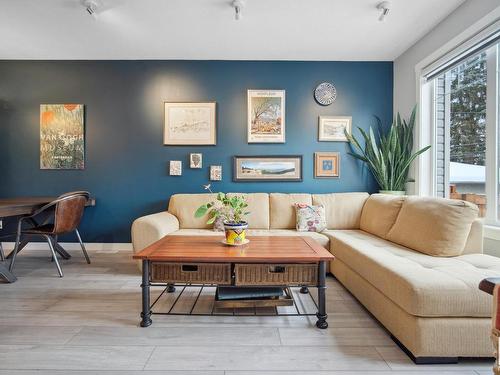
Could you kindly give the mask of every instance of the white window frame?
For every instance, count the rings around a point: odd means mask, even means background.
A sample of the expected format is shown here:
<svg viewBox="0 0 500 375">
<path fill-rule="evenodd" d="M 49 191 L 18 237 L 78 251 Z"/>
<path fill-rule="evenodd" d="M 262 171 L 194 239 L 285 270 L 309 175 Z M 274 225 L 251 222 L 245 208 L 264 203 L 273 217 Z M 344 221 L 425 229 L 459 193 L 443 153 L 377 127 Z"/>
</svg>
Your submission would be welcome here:
<svg viewBox="0 0 500 375">
<path fill-rule="evenodd" d="M 434 101 L 435 89 L 434 80 L 426 81 L 425 76 L 445 63 L 459 56 L 500 27 L 500 10 L 496 10 L 482 19 L 415 66 L 417 95 L 417 101 L 419 108 L 414 142 L 416 150 L 431 144 L 431 150 L 421 155 L 414 167 L 415 182 L 414 193 L 421 196 L 436 196 L 436 129 Z M 487 78 L 486 149 L 486 166 L 494 163 L 495 167 L 486 168 L 486 196 L 487 202 L 496 202 L 499 193 L 498 176 L 500 164 L 498 152 L 499 134 L 498 124 L 500 109 L 499 77 L 497 72 L 500 71 L 500 50 L 498 46 L 489 47 L 487 57 Z M 489 231 L 496 230 L 500 231 L 500 221 L 498 215 L 498 204 L 487 203 L 487 215 L 484 223 L 490 225 Z M 493 90 L 497 90 L 495 95 L 487 95 Z"/>
</svg>

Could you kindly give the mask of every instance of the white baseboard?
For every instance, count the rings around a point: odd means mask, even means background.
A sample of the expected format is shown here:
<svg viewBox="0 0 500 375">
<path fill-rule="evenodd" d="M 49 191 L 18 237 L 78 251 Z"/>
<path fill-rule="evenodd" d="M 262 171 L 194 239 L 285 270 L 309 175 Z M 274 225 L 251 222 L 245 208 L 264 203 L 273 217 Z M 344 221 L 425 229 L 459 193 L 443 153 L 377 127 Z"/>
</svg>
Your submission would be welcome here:
<svg viewBox="0 0 500 375">
<path fill-rule="evenodd" d="M 123 251 L 132 251 L 132 243 L 84 243 L 87 250 L 92 251 L 110 252 Z M 44 242 L 31 242 L 26 245 L 25 249 L 30 250 L 45 250 L 49 251 L 48 243 Z M 81 250 L 79 242 L 60 242 L 60 244 L 64 249 L 69 250 Z M 4 242 L 2 243 L 4 250 L 9 251 L 13 250 L 15 243 L 13 242 Z"/>
</svg>

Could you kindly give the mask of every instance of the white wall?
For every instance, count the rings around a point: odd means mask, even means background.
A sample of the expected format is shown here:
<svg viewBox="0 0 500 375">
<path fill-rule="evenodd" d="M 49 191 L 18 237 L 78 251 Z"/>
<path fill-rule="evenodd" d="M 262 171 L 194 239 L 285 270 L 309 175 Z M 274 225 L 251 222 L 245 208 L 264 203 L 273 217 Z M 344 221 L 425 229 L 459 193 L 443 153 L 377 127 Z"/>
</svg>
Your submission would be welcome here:
<svg viewBox="0 0 500 375">
<path fill-rule="evenodd" d="M 394 112 L 400 111 L 404 118 L 408 116 L 411 110 L 416 103 L 416 87 L 415 66 L 450 41 L 459 34 L 465 31 L 471 25 L 485 16 L 496 8 L 500 8 L 499 0 L 467 0 L 427 34 L 397 58 L 394 62 Z"/>
</svg>

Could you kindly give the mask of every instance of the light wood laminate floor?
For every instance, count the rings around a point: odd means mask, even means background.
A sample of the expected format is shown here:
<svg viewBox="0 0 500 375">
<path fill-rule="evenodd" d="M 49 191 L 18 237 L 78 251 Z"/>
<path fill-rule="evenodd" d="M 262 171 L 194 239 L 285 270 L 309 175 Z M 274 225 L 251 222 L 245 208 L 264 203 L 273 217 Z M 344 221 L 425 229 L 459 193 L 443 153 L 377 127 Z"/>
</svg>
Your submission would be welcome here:
<svg viewBox="0 0 500 375">
<path fill-rule="evenodd" d="M 457 365 L 417 366 L 395 345 L 386 332 L 349 293 L 332 276 L 327 279 L 327 304 L 329 327 L 326 331 L 314 328 L 315 317 L 223 316 L 165 316 L 153 315 L 153 325 L 148 328 L 139 328 L 140 297 L 140 274 L 129 252 L 90 252 L 92 264 L 86 265 L 80 252 L 72 252 L 74 258 L 62 262 L 64 278 L 57 277 L 57 272 L 46 251 L 25 250 L 19 255 L 15 271 L 19 281 L 13 284 L 0 284 L 0 375 L 36 374 L 41 375 L 139 374 L 194 375 L 208 374 L 215 375 L 304 375 L 408 375 L 420 373 L 434 375 L 490 375 L 491 360 L 463 361 Z M 200 309 L 210 308 L 210 298 L 202 297 Z M 170 295 L 160 299 L 159 308 L 168 307 Z M 186 302 L 175 308 L 190 309 L 190 304 Z M 154 295 L 159 295 L 159 288 Z"/>
</svg>

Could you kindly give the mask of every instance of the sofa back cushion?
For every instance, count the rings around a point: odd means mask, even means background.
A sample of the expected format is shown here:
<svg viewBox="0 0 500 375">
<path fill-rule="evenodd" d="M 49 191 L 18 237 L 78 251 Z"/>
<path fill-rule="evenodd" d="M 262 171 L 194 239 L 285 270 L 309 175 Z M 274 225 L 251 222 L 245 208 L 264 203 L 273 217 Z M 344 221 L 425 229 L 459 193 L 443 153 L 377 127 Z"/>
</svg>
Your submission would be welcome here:
<svg viewBox="0 0 500 375">
<path fill-rule="evenodd" d="M 300 203 L 310 205 L 312 204 L 312 199 L 311 194 L 294 194 L 272 193 L 269 195 L 270 213 L 270 229 L 295 229 L 296 223 L 295 204 Z"/>
<path fill-rule="evenodd" d="M 269 221 L 269 194 L 265 193 L 228 193 L 227 196 L 232 196 L 237 195 L 246 197 L 248 205 L 248 211 L 251 213 L 245 218 L 248 222 L 250 229 L 269 229 L 270 226 Z"/>
<path fill-rule="evenodd" d="M 387 235 L 388 240 L 429 255 L 446 257 L 459 255 L 463 252 L 473 222 L 478 216 L 478 207 L 465 201 L 438 198 L 418 197 L 409 196 L 406 197 L 395 223 Z"/>
<path fill-rule="evenodd" d="M 168 211 L 170 213 L 177 217 L 180 229 L 211 229 L 214 225 L 207 225 L 208 215 L 201 218 L 195 218 L 194 213 L 201 205 L 207 203 L 216 199 L 216 194 L 205 193 L 203 194 L 176 194 L 172 195 L 169 202 Z"/>
<path fill-rule="evenodd" d="M 327 229 L 360 229 L 360 219 L 363 207 L 369 196 L 369 193 L 357 192 L 353 193 L 341 193 L 319 194 L 312 194 L 312 200 L 314 205 L 323 205 L 325 208 Z"/>
<path fill-rule="evenodd" d="M 405 198 L 404 196 L 400 196 L 383 194 L 373 194 L 366 201 L 362 211 L 360 222 L 360 229 L 384 239 L 386 238 L 390 230 L 395 223 Z"/>
</svg>

